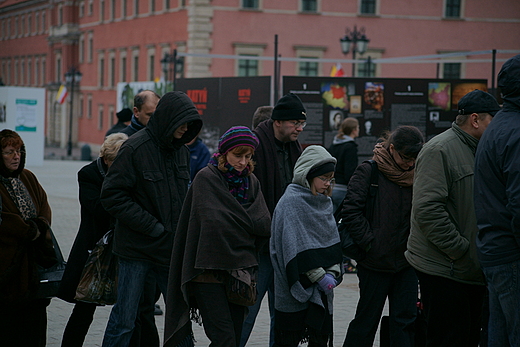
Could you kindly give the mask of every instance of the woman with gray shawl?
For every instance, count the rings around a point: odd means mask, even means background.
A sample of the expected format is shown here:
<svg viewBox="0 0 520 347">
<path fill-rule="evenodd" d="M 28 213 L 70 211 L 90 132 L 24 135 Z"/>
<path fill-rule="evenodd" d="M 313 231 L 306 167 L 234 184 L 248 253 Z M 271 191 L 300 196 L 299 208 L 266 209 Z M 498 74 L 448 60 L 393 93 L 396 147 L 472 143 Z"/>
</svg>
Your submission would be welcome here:
<svg viewBox="0 0 520 347">
<path fill-rule="evenodd" d="M 341 267 L 342 255 L 340 240 L 333 213 L 333 206 L 330 198 L 336 161 L 323 147 L 314 145 L 306 148 L 295 164 L 293 181 L 288 187 L 276 206 L 273 216 L 271 231 L 270 249 L 275 279 L 275 346 L 298 346 L 301 341 L 309 341 L 308 347 L 332 345 L 332 313 L 333 289 L 341 279 Z"/>
</svg>

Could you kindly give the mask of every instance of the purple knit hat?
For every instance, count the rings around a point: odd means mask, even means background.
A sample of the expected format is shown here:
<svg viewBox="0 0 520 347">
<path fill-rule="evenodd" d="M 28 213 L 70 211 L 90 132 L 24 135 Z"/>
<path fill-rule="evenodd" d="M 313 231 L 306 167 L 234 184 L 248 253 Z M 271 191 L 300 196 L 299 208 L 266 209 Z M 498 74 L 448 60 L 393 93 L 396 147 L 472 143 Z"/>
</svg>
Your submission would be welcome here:
<svg viewBox="0 0 520 347">
<path fill-rule="evenodd" d="M 219 141 L 218 151 L 221 155 L 225 155 L 231 150 L 237 147 L 242 146 L 249 146 L 254 150 L 258 147 L 259 142 L 256 136 L 248 127 L 242 126 L 234 126 L 225 132 L 221 137 Z"/>
</svg>

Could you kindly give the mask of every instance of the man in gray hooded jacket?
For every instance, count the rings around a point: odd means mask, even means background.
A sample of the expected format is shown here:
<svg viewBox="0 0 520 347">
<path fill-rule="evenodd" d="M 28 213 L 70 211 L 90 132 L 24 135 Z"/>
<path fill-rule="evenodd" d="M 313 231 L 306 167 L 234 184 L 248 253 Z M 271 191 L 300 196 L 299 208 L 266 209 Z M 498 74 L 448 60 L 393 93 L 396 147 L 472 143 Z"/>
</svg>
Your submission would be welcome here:
<svg viewBox="0 0 520 347">
<path fill-rule="evenodd" d="M 153 274 L 162 293 L 166 295 L 170 260 L 174 236 L 183 201 L 187 193 L 190 176 L 189 149 L 185 144 L 192 140 L 200 131 L 202 124 L 199 114 L 194 105 L 187 95 L 181 92 L 168 92 L 161 98 L 154 113 L 144 130 L 135 134 L 124 143 L 119 152 L 104 181 L 101 196 L 103 207 L 117 220 L 115 229 L 113 251 L 119 257 L 118 290 L 117 301 L 112 310 L 103 341 L 103 346 L 126 346 L 132 334 L 139 303 L 146 277 L 149 273 Z"/>
</svg>

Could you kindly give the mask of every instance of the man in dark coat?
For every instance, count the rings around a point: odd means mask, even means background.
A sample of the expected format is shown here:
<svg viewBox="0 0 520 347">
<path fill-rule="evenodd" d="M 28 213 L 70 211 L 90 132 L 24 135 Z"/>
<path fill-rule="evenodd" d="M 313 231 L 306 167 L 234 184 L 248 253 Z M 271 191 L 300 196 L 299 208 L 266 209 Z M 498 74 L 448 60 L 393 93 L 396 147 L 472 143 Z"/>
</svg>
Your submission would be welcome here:
<svg viewBox="0 0 520 347">
<path fill-rule="evenodd" d="M 149 90 L 144 90 L 135 95 L 134 100 L 133 113 L 130 124 L 126 127 L 120 130 L 122 132 L 130 136 L 142 129 L 146 127 L 158 104 L 160 97 L 156 92 Z"/>
<path fill-rule="evenodd" d="M 132 116 L 133 112 L 129 108 L 125 108 L 120 111 L 116 113 L 117 119 L 118 117 L 118 122 L 115 124 L 106 132 L 105 137 L 111 134 L 120 132 L 122 130 L 126 128 L 130 123 Z"/>
<path fill-rule="evenodd" d="M 268 208 L 272 216 L 278 201 L 284 193 L 286 187 L 292 182 L 294 165 L 302 151 L 298 138 L 306 124 L 306 111 L 299 97 L 293 93 L 289 93 L 281 98 L 274 107 L 271 118 L 260 123 L 254 130 L 260 143 L 255 152 L 254 159 L 256 163 L 255 174 L 261 184 L 261 188 Z M 259 268 L 257 289 L 258 293 L 256 304 L 250 308 L 249 313 L 244 323 L 240 347 L 245 346 L 253 328 L 264 295 L 268 291 L 271 321 L 270 346 L 274 343 L 274 275 L 268 247 L 267 245 L 259 254 Z"/>
<path fill-rule="evenodd" d="M 496 115 L 482 136 L 475 157 L 475 182 L 474 201 L 479 231 L 476 239 L 477 247 L 477 254 L 487 282 L 489 291 L 489 311 L 488 340 L 489 346 L 520 346 L 520 340 L 520 248 L 520 55 L 517 55 L 504 63 L 498 75 L 498 86 L 502 92 L 503 108 Z"/>
<path fill-rule="evenodd" d="M 114 253 L 119 256 L 118 293 L 117 303 L 113 307 L 105 333 L 103 346 L 127 345 L 133 330 L 139 303 L 147 275 L 153 274 L 162 293 L 166 295 L 170 260 L 174 235 L 182 205 L 187 192 L 190 174 L 189 159 L 189 150 L 185 144 L 192 140 L 199 132 L 202 126 L 202 121 L 193 103 L 186 94 L 179 92 L 168 92 L 161 98 L 152 117 L 144 130 L 137 132 L 125 142 L 104 181 L 101 195 L 102 203 L 106 210 L 117 219 L 114 237 Z"/>
</svg>

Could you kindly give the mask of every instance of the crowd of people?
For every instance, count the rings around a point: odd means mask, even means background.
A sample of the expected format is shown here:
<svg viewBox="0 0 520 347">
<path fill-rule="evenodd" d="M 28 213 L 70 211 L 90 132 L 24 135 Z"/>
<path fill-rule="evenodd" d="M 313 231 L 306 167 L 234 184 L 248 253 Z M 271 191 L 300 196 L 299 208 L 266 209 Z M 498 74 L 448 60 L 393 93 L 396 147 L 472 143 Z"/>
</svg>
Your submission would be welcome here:
<svg viewBox="0 0 520 347">
<path fill-rule="evenodd" d="M 102 346 L 160 346 L 154 315 L 158 298 L 163 294 L 165 305 L 164 347 L 195 346 L 192 322 L 201 323 L 212 347 L 246 346 L 265 295 L 269 297 L 270 333 L 264 340 L 271 347 L 296 347 L 305 341 L 309 347 L 332 347 L 334 292 L 346 272 L 355 272 L 359 280 L 359 299 L 354 317 L 346 331 L 343 346 L 372 346 L 380 324 L 382 342 L 392 346 L 487 346 L 491 347 L 520 346 L 520 105 L 520 54 L 503 64 L 498 76 L 503 106 L 489 93 L 475 89 L 458 100 L 458 115 L 449 129 L 427 141 L 420 129 L 405 124 L 382 134 L 374 147 L 372 159 L 358 163 L 356 138 L 359 134 L 359 121 L 350 117 L 343 120 L 330 147 L 311 145 L 303 149 L 298 139 L 307 122 L 306 109 L 298 96 L 289 92 L 273 106 L 260 106 L 253 117 L 253 128 L 235 125 L 221 135 L 216 153 L 211 155 L 199 136 L 203 123 L 191 99 L 183 92 L 169 92 L 161 96 L 146 89 L 135 96 L 134 107 L 118 113 L 119 123 L 108 132 L 98 157 L 78 172 L 81 223 L 69 257 L 57 296 L 75 305 L 62 338 L 62 347 L 82 346 L 98 305 L 75 300 L 75 293 L 90 251 L 101 237 L 112 229 L 113 254 L 118 258 L 117 296 L 105 330 Z M 46 309 L 51 299 L 40 296 L 38 270 L 52 266 L 57 261 L 51 233 L 51 211 L 45 191 L 33 173 L 25 168 L 25 145 L 15 130 L 0 130 L 0 196 L 2 204 L 0 227 L 0 340 L 14 346 L 46 346 Z M 355 261 L 345 257 L 344 246 L 347 235 L 362 253 Z M 388 299 L 389 315 L 382 320 L 383 309 Z M 338 233 L 337 216 L 342 224 Z"/>
</svg>

